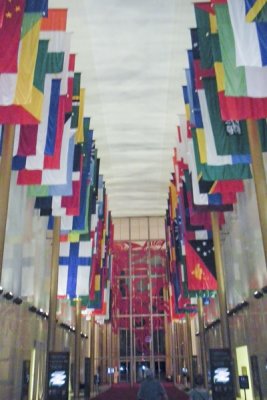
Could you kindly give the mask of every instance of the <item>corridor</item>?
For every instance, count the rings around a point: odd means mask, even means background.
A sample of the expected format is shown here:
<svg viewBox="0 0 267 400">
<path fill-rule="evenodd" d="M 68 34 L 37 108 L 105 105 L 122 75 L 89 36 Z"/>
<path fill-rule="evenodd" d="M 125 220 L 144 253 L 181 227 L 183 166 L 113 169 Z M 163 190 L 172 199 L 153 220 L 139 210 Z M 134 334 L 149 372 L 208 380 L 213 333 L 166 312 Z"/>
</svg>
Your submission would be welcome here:
<svg viewBox="0 0 267 400">
<path fill-rule="evenodd" d="M 97 400 L 121 400 L 125 399 L 130 400 L 136 400 L 138 391 L 139 385 L 134 385 L 134 387 L 130 387 L 130 385 L 126 384 L 117 384 L 119 385 L 114 385 L 108 390 L 93 398 Z M 185 400 L 189 398 L 184 392 L 179 390 L 173 385 L 169 383 L 163 384 L 167 392 L 169 400 Z"/>
</svg>

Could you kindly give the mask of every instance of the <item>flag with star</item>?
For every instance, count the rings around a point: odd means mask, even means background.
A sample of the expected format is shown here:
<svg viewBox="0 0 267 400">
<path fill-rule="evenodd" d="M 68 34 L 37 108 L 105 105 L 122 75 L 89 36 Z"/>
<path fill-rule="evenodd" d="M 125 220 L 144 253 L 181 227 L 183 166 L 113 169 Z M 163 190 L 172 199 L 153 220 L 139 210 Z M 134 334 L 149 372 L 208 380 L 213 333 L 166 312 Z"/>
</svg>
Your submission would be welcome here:
<svg viewBox="0 0 267 400">
<path fill-rule="evenodd" d="M 213 243 L 213 239 L 207 240 L 191 240 L 185 241 L 185 250 L 186 272 L 186 285 L 184 285 L 184 290 L 188 292 L 189 296 L 192 297 L 199 295 L 206 297 L 213 295 L 217 290 L 217 285 L 215 267 L 215 261 Z"/>
<path fill-rule="evenodd" d="M 21 32 L 22 23 L 24 11 L 25 4 L 25 0 L 2 0 L 0 7 L 0 73 L 16 73 L 17 71 L 18 54 Z"/>
</svg>

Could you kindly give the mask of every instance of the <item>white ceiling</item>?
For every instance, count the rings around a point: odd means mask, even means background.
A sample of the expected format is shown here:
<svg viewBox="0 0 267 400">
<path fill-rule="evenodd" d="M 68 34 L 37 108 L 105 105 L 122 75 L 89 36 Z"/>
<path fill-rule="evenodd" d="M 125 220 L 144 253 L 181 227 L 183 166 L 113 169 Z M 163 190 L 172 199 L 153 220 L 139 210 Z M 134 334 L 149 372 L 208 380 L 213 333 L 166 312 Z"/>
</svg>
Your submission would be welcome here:
<svg viewBox="0 0 267 400">
<path fill-rule="evenodd" d="M 167 204 L 168 184 L 172 170 L 172 156 L 177 134 L 178 116 L 184 113 L 181 85 L 185 83 L 184 69 L 187 65 L 186 49 L 190 47 L 190 35 L 189 28 L 195 26 L 193 4 L 187 0 L 49 0 L 49 8 L 69 8 L 67 30 L 73 32 L 71 49 L 76 55 L 76 71 L 82 72 L 82 86 L 86 88 L 85 116 L 91 117 L 91 123 L 100 159 L 100 172 L 104 175 L 109 199 L 109 207 L 114 217 L 164 215 Z"/>
</svg>

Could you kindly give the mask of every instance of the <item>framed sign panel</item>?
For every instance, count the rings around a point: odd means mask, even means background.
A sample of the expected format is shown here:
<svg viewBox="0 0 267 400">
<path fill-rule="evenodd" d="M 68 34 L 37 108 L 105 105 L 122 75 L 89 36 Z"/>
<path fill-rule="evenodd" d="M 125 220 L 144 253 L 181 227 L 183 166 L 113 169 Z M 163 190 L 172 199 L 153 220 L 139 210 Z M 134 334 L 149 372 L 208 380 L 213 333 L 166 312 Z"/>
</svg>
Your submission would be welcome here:
<svg viewBox="0 0 267 400">
<path fill-rule="evenodd" d="M 210 349 L 210 366 L 211 380 L 213 400 L 235 400 L 234 389 L 234 384 L 232 363 L 231 354 L 229 348 L 222 348 L 218 349 Z"/>
<path fill-rule="evenodd" d="M 69 376 L 69 352 L 50 352 L 48 362 L 48 387 L 47 391 L 48 395 L 48 400 L 68 400 Z"/>
</svg>

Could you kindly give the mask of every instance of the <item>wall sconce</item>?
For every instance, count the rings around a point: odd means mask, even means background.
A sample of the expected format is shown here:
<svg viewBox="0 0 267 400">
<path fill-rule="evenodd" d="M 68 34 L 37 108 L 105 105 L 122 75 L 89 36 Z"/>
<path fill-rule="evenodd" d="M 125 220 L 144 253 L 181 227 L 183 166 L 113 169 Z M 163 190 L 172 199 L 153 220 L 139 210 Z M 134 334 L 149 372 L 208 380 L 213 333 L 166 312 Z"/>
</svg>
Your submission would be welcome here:
<svg viewBox="0 0 267 400">
<path fill-rule="evenodd" d="M 13 298 L 13 293 L 11 292 L 7 292 L 5 293 L 4 293 L 3 297 L 7 299 L 8 300 L 12 300 Z"/>
<path fill-rule="evenodd" d="M 256 290 L 253 295 L 255 295 L 253 296 L 257 299 L 259 299 L 263 297 L 263 292 L 259 290 Z"/>
<path fill-rule="evenodd" d="M 20 297 L 16 297 L 13 299 L 13 303 L 18 304 L 16 305 L 20 305 L 23 301 Z"/>
<path fill-rule="evenodd" d="M 208 326 L 205 327 L 205 331 L 207 331 L 213 328 L 221 322 L 219 318 L 216 319 L 206 325 Z"/>
<path fill-rule="evenodd" d="M 243 300 L 241 304 L 243 308 L 244 307 L 248 307 L 249 306 L 249 302 L 247 300 Z"/>
<path fill-rule="evenodd" d="M 65 329 L 69 330 L 70 328 L 68 324 L 67 326 L 67 324 L 62 322 L 61 324 L 60 322 L 60 328 L 61 326 L 64 330 Z"/>
<path fill-rule="evenodd" d="M 36 314 L 42 317 L 43 317 L 44 312 L 45 311 L 41 308 L 36 310 Z"/>
<path fill-rule="evenodd" d="M 242 302 L 237 304 L 236 306 L 231 309 L 227 310 L 227 314 L 229 317 L 234 315 L 239 312 L 243 310 L 243 308 L 247 307 L 249 306 L 249 302 L 247 300 L 243 300 Z"/>
<path fill-rule="evenodd" d="M 49 314 L 46 312 L 41 308 L 36 310 L 36 314 L 45 319 L 48 319 L 49 318 Z"/>
<path fill-rule="evenodd" d="M 32 305 L 33 306 L 31 306 L 27 309 L 31 312 L 36 313 L 37 309 L 36 307 Z"/>
<path fill-rule="evenodd" d="M 4 287 L 0 286 L 0 294 L 2 294 L 4 289 L 2 288 Z"/>
</svg>

